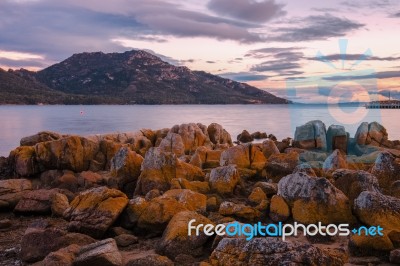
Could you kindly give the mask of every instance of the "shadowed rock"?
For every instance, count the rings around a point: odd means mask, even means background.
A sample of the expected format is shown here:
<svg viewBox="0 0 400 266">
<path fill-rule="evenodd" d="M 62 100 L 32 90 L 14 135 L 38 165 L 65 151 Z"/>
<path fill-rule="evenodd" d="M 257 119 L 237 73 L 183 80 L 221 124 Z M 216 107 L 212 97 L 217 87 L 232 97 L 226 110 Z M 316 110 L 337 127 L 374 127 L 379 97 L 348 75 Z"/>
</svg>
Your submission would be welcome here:
<svg viewBox="0 0 400 266">
<path fill-rule="evenodd" d="M 32 184 L 30 180 L 24 179 L 11 179 L 7 180 L 0 180 L 0 210 L 9 209 L 13 209 L 18 203 L 24 194 L 28 192 L 32 189 Z"/>
<path fill-rule="evenodd" d="M 101 241 L 100 241 L 81 247 L 81 248 L 74 262 L 74 265 L 79 266 L 94 265 L 117 266 L 122 266 L 122 257 L 117 247 L 116 243 L 114 239 L 106 239 Z"/>
<path fill-rule="evenodd" d="M 326 178 L 320 177 L 316 177 L 311 169 L 298 168 L 294 173 L 281 179 L 278 184 L 278 195 L 282 196 L 285 200 L 293 206 L 292 208 L 293 218 L 297 221 L 308 224 L 322 222 L 323 224 L 336 223 L 349 223 L 354 222 L 354 218 L 351 213 L 350 202 L 344 193 L 332 185 Z"/>
<path fill-rule="evenodd" d="M 157 249 L 160 254 L 165 255 L 172 259 L 176 257 L 181 254 L 186 254 L 194 256 L 198 256 L 203 254 L 203 246 L 210 237 L 206 235 L 202 232 L 197 236 L 195 230 L 192 230 L 190 237 L 188 234 L 188 225 L 191 220 L 195 218 L 195 222 L 192 223 L 192 226 L 196 226 L 200 224 L 207 225 L 205 224 L 210 224 L 214 225 L 214 223 L 205 217 L 195 212 L 183 211 L 175 215 L 168 224 L 168 225 L 163 234 L 160 244 Z"/>
<path fill-rule="evenodd" d="M 263 237 L 261 238 L 253 238 L 252 240 L 248 241 L 242 238 L 223 238 L 215 249 L 211 255 L 210 260 L 212 265 L 230 265 L 257 266 L 268 265 L 273 266 L 296 265 L 328 265 L 337 266 L 345 264 L 341 259 L 331 256 L 320 249 L 309 244 L 304 244 L 297 242 L 292 243 L 288 242 L 284 242 L 278 238 Z"/>
<path fill-rule="evenodd" d="M 55 132 L 47 131 L 42 131 L 38 133 L 37 134 L 25 137 L 20 140 L 20 146 L 33 146 L 37 144 L 37 143 L 49 141 L 58 140 L 62 138 L 62 135 L 59 134 Z"/>
<path fill-rule="evenodd" d="M 47 256 L 51 252 L 56 251 L 60 249 L 68 246 L 72 244 L 83 245 L 87 245 L 96 241 L 89 236 L 77 233 L 67 233 L 66 231 L 55 228 L 28 228 L 22 238 L 21 243 L 21 257 L 23 261 L 28 262 L 35 262 L 41 260 Z"/>
<path fill-rule="evenodd" d="M 334 185 L 344 193 L 349 198 L 351 205 L 356 198 L 360 195 L 360 193 L 364 191 L 379 192 L 379 186 L 377 178 L 373 175 L 365 171 L 359 171 L 344 169 L 340 169 L 333 172 L 332 176 L 335 181 Z"/>
</svg>

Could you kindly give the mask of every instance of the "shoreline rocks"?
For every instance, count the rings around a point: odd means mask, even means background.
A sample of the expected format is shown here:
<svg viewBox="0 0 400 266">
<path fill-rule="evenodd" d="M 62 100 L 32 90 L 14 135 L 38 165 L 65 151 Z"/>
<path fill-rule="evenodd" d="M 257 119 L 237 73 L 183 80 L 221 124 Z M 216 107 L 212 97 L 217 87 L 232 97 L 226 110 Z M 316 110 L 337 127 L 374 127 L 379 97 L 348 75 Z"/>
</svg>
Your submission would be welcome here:
<svg viewBox="0 0 400 266">
<path fill-rule="evenodd" d="M 262 144 L 253 142 L 233 144 L 230 134 L 219 124 L 188 123 L 158 130 L 143 129 L 137 132 L 108 134 L 83 137 L 49 132 L 41 132 L 21 140 L 21 146 L 12 151 L 8 158 L 0 158 L 0 234 L 0 258 L 11 264 L 34 262 L 38 265 L 83 265 L 101 263 L 111 265 L 274 265 L 298 263 L 320 265 L 342 265 L 348 262 L 367 260 L 363 256 L 373 256 L 374 263 L 398 262 L 400 242 L 400 141 L 389 140 L 385 127 L 375 122 L 361 124 L 355 137 L 351 138 L 344 127 L 339 125 L 326 126 L 320 121 L 312 121 L 298 127 L 293 140 L 289 138 L 279 141 L 271 134 L 242 132 L 240 143 L 263 138 Z M 355 226 L 384 226 L 385 236 L 374 238 L 365 235 L 344 237 L 299 236 L 284 242 L 277 238 L 256 237 L 248 241 L 245 236 L 209 236 L 203 233 L 197 236 L 187 234 L 190 219 L 197 219 L 195 225 L 240 224 L 259 222 L 263 225 L 278 223 L 331 224 L 348 223 Z"/>
</svg>

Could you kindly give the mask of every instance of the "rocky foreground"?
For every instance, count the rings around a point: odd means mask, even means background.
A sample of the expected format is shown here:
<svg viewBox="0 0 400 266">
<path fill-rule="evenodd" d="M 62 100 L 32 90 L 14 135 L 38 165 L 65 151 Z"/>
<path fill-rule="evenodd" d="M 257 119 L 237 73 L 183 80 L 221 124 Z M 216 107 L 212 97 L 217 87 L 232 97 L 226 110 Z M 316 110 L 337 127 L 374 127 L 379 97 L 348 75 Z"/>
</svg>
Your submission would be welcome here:
<svg viewBox="0 0 400 266">
<path fill-rule="evenodd" d="M 238 136 L 240 143 L 233 146 L 230 134 L 219 125 L 184 124 L 156 131 L 146 129 L 133 133 L 121 133 L 83 137 L 44 132 L 21 139 L 21 146 L 12 151 L 8 158 L 0 157 L 0 265 L 7 265 L 217 265 L 400 265 L 400 141 L 390 141 L 384 127 L 377 123 L 362 123 L 354 138 L 350 138 L 344 127 L 333 125 L 327 129 L 321 121 L 312 121 L 297 128 L 294 138 L 277 141 L 274 136 L 261 133 L 249 134 L 246 130 Z M 237 221 L 244 223 L 315 223 L 332 224 L 347 223 L 353 226 L 380 226 L 384 228 L 384 236 L 349 235 L 332 237 L 319 235 L 291 237 L 284 241 L 277 237 L 257 237 L 247 242 L 245 236 L 229 237 L 201 235 L 188 237 L 188 222 L 194 218 L 198 224 L 227 224 Z M 259 137 L 268 137 L 261 143 L 249 142 Z"/>
</svg>

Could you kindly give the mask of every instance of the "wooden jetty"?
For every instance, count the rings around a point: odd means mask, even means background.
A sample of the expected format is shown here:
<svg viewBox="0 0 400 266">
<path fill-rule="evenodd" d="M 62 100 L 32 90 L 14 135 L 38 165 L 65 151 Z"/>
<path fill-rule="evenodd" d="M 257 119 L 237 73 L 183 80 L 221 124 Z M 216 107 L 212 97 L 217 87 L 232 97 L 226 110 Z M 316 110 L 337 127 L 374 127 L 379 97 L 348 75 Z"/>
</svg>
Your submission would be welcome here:
<svg viewBox="0 0 400 266">
<path fill-rule="evenodd" d="M 365 107 L 368 109 L 400 109 L 400 101 L 396 100 L 388 100 L 386 101 L 373 101 L 371 102 L 366 104 Z"/>
</svg>

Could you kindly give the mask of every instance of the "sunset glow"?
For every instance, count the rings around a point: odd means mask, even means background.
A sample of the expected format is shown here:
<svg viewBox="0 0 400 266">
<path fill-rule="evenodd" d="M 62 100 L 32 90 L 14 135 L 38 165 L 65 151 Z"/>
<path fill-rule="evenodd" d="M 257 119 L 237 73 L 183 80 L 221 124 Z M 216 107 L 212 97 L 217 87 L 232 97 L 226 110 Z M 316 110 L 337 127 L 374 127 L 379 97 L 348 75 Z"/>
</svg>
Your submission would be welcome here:
<svg viewBox="0 0 400 266">
<path fill-rule="evenodd" d="M 356 70 L 372 69 L 376 72 L 377 87 L 366 89 L 386 97 L 384 91 L 391 90 L 393 97 L 400 97 L 399 77 L 400 41 L 397 32 L 400 22 L 400 4 L 396 1 L 353 1 L 349 4 L 336 1 L 270 1 L 212 0 L 208 2 L 195 0 L 181 1 L 153 0 L 149 1 L 119 0 L 108 2 L 69 0 L 65 1 L 36 0 L 32 1 L 8 1 L 0 2 L 0 28 L 2 32 L 0 43 L 0 67 L 4 69 L 26 68 L 32 70 L 38 70 L 65 59 L 74 53 L 99 51 L 108 52 L 119 52 L 134 49 L 145 49 L 173 64 L 186 66 L 191 69 L 205 71 L 261 88 L 283 97 L 287 97 L 287 80 L 330 75 Z M 300 101 L 325 102 L 326 98 L 313 94 L 312 90 L 305 90 Z M 343 63 L 338 42 L 341 38 L 347 41 L 346 54 Z M 318 59 L 317 54 L 324 55 L 336 69 Z M 350 68 L 367 50 L 368 54 L 354 68 Z M 360 98 L 369 98 L 365 95 Z"/>
</svg>

